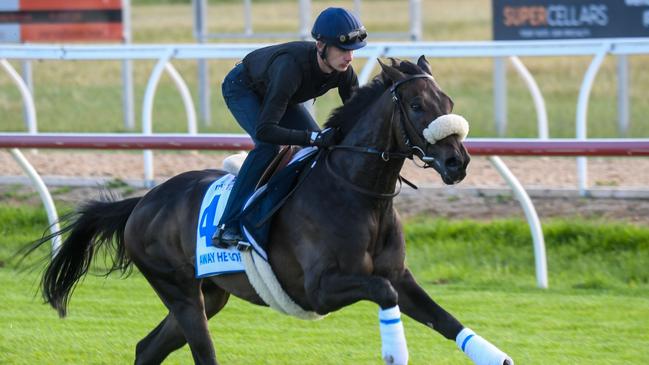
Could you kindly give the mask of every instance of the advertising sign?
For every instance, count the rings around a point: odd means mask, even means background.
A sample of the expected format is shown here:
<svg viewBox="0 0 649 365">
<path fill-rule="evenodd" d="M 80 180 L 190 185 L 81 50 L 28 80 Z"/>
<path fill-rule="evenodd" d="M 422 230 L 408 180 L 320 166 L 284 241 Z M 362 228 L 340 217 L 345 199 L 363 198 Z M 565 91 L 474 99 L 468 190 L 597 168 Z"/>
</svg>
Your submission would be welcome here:
<svg viewBox="0 0 649 365">
<path fill-rule="evenodd" d="M 588 38 L 649 37 L 649 0 L 492 0 L 493 24 L 493 40 L 571 39 Z"/>
<path fill-rule="evenodd" d="M 122 41 L 123 36 L 122 19 L 122 0 L 0 0 L 0 43 L 43 42 L 94 41 Z"/>
</svg>

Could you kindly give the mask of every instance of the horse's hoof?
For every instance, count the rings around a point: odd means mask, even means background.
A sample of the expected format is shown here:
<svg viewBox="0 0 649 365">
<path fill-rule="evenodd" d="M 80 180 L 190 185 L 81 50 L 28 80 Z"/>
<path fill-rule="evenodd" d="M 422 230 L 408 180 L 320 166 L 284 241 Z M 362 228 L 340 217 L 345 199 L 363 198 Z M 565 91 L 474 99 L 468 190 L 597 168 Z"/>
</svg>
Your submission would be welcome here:
<svg viewBox="0 0 649 365">
<path fill-rule="evenodd" d="M 392 355 L 388 355 L 384 357 L 384 361 L 386 365 L 389 365 L 394 364 L 394 359 Z"/>
</svg>

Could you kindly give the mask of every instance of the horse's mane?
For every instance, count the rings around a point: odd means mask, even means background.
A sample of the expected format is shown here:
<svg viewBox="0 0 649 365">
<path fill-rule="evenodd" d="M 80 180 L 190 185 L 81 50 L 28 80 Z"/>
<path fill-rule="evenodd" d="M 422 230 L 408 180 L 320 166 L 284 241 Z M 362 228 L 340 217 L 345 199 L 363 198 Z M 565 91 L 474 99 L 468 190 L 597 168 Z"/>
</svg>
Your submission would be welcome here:
<svg viewBox="0 0 649 365">
<path fill-rule="evenodd" d="M 359 119 L 366 113 L 366 109 L 378 99 L 388 87 L 392 85 L 392 81 L 382 73 L 380 73 L 372 79 L 372 81 L 366 85 L 357 89 L 346 103 L 339 107 L 333 110 L 330 116 L 325 124 L 325 128 L 339 128 L 343 134 L 346 134 Z M 417 65 L 406 60 L 402 61 L 392 59 L 393 67 L 405 74 L 412 75 L 421 74 L 425 72 Z"/>
</svg>

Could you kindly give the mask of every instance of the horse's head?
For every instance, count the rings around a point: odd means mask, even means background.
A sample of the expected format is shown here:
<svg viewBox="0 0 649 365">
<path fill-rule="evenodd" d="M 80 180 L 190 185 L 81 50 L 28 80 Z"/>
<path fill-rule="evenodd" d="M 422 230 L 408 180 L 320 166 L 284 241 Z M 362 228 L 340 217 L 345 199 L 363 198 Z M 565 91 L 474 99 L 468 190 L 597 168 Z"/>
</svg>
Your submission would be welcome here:
<svg viewBox="0 0 649 365">
<path fill-rule="evenodd" d="M 394 121 L 396 144 L 402 148 L 410 150 L 424 162 L 426 167 L 432 166 L 440 175 L 446 184 L 454 184 L 460 182 L 466 175 L 466 170 L 470 157 L 462 142 L 468 133 L 468 124 L 465 119 L 458 115 L 452 114 L 453 102 L 439 87 L 432 76 L 430 65 L 422 55 L 418 60 L 416 65 L 408 61 L 401 61 L 391 58 L 392 64 L 387 65 L 379 61 L 382 68 L 382 76 L 385 83 L 392 85 L 390 89 L 393 99 L 396 105 L 395 115 L 400 115 Z"/>
</svg>

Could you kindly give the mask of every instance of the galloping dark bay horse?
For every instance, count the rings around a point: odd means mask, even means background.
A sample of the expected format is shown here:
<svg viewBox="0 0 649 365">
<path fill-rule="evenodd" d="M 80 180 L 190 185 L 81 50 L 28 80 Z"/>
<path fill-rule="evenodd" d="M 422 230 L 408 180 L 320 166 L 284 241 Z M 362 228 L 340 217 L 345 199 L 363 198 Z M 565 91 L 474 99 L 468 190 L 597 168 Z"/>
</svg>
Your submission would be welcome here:
<svg viewBox="0 0 649 365">
<path fill-rule="evenodd" d="M 508 356 L 463 325 L 428 296 L 405 266 L 405 243 L 401 223 L 391 200 L 400 183 L 399 173 L 406 158 L 418 158 L 438 172 L 445 183 L 454 184 L 464 179 L 470 158 L 462 143 L 469 127 L 464 119 L 451 113 L 453 103 L 433 79 L 428 61 L 422 56 L 416 64 L 392 59 L 390 65 L 381 63 L 382 71 L 370 84 L 359 89 L 348 103 L 334 111 L 326 126 L 340 128 L 344 137 L 340 145 L 321 153 L 318 162 L 306 179 L 275 215 L 268 248 L 269 260 L 283 289 L 304 310 L 325 314 L 362 300 L 368 300 L 378 304 L 383 357 L 387 364 L 406 364 L 408 359 L 399 311 L 454 341 L 477 364 L 514 364 Z M 231 294 L 255 304 L 265 305 L 250 283 L 245 273 L 195 278 L 195 249 L 198 212 L 204 192 L 211 183 L 223 175 L 224 171 L 206 170 L 183 173 L 154 188 L 144 196 L 117 201 L 90 201 L 81 207 L 57 235 L 67 235 L 60 249 L 46 269 L 42 280 L 44 298 L 64 317 L 75 284 L 86 274 L 96 249 L 103 244 L 114 250 L 112 270 L 127 270 L 133 263 L 147 279 L 169 311 L 161 323 L 136 345 L 135 364 L 159 364 L 172 352 L 188 343 L 196 364 L 217 364 L 215 350 L 209 334 L 207 321 L 225 306 Z M 42 237 L 31 249 L 47 242 L 51 237 Z"/>
</svg>

